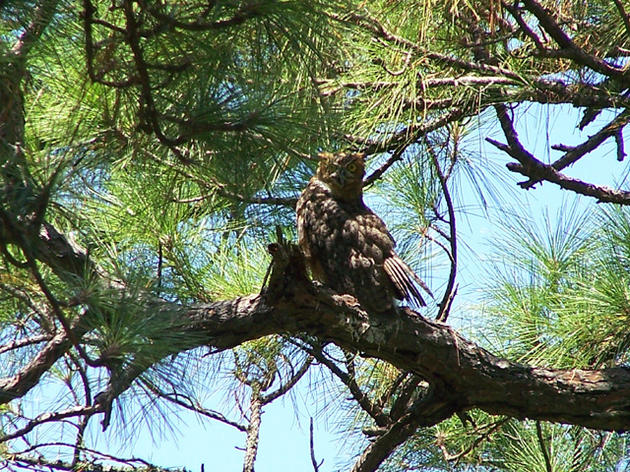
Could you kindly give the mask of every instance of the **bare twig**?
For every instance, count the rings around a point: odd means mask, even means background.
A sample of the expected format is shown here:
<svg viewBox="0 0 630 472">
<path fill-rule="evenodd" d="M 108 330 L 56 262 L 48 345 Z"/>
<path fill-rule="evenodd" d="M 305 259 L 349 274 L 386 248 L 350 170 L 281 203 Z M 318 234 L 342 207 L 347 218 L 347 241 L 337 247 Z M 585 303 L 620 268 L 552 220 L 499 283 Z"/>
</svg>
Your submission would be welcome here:
<svg viewBox="0 0 630 472">
<path fill-rule="evenodd" d="M 91 415 L 101 412 L 100 406 L 76 406 L 62 411 L 44 413 L 31 420 L 23 427 L 3 436 L 0 436 L 0 444 L 25 435 L 41 424 L 57 421 L 72 417 Z"/>
<path fill-rule="evenodd" d="M 314 418 L 310 417 L 310 425 L 309 429 L 310 443 L 310 457 L 314 472 L 319 472 L 319 467 L 323 464 L 324 460 L 323 459 L 318 463 L 316 459 L 314 448 L 314 436 L 313 419 Z"/>
<path fill-rule="evenodd" d="M 564 155 L 551 164 L 554 169 L 561 170 L 575 163 L 586 154 L 595 149 L 608 138 L 614 136 L 622 130 L 630 121 L 630 111 L 626 110 L 618 115 L 609 123 L 603 127 L 596 133 L 580 144 L 576 146 L 567 147 L 561 147 L 555 146 L 556 149 L 560 149 L 566 151 Z"/>
<path fill-rule="evenodd" d="M 547 49 L 538 36 L 533 31 L 522 17 L 521 13 L 519 8 L 510 4 L 510 2 L 502 1 L 501 5 L 511 14 L 516 21 L 521 30 L 533 41 L 537 49 L 541 51 L 546 51 Z"/>
<path fill-rule="evenodd" d="M 0 354 L 12 350 L 21 348 L 27 346 L 43 342 L 48 341 L 53 337 L 50 335 L 38 335 L 31 337 L 14 340 L 6 344 L 0 346 Z"/>
<path fill-rule="evenodd" d="M 536 430 L 538 442 L 545 462 L 546 472 L 553 472 L 553 468 L 550 459 L 549 452 L 545 443 L 545 440 L 543 436 L 541 425 L 541 421 L 536 421 Z"/>
<path fill-rule="evenodd" d="M 427 134 L 463 117 L 465 113 L 463 108 L 456 107 L 439 117 L 419 125 L 413 124 L 398 132 L 389 139 L 383 144 L 368 142 L 364 149 L 366 153 L 371 153 L 386 149 L 394 149 L 392 155 L 376 170 L 364 180 L 364 186 L 368 186 L 381 177 L 393 164 L 399 160 L 409 144 L 415 142 L 423 137 Z M 356 137 L 346 136 L 348 140 L 356 139 Z"/>
<path fill-rule="evenodd" d="M 269 404 L 290 390 L 306 373 L 310 367 L 313 360 L 313 356 L 309 355 L 297 371 L 283 384 L 276 390 L 270 393 L 265 395 L 261 395 L 261 400 L 263 405 Z"/>
<path fill-rule="evenodd" d="M 512 120 L 508 114 L 507 107 L 502 104 L 496 104 L 495 108 L 506 138 L 508 145 L 503 144 L 487 137 L 487 141 L 516 159 L 520 164 L 508 163 L 507 168 L 512 171 L 520 173 L 534 180 L 546 180 L 557 184 L 563 188 L 583 195 L 595 197 L 600 201 L 630 205 L 630 192 L 620 190 L 616 190 L 606 186 L 592 184 L 569 177 L 559 172 L 552 166 L 543 163 L 526 150 L 520 142 Z M 530 186 L 530 180 L 518 184 L 525 187 Z"/>
<path fill-rule="evenodd" d="M 339 368 L 336 363 L 329 359 L 324 351 L 318 346 L 310 346 L 299 344 L 298 345 L 311 355 L 320 363 L 328 367 L 333 374 L 348 388 L 352 396 L 366 413 L 371 416 L 378 426 L 386 426 L 389 421 L 382 409 L 375 406 L 366 394 L 362 391 L 355 378 L 350 375 Z"/>
<path fill-rule="evenodd" d="M 393 164 L 401 159 L 404 152 L 407 148 L 407 144 L 404 145 L 400 145 L 381 166 L 369 175 L 364 181 L 363 186 L 367 186 L 371 185 L 374 181 L 378 180 Z"/>
<path fill-rule="evenodd" d="M 150 382 L 145 381 L 143 383 L 151 392 L 169 402 L 211 419 L 216 420 L 233 427 L 242 432 L 247 432 L 247 427 L 237 422 L 228 419 L 221 413 L 214 410 L 206 409 L 193 399 L 186 395 L 175 392 L 169 393 L 165 392 Z"/>
<path fill-rule="evenodd" d="M 436 154 L 432 146 L 426 138 L 425 145 L 432 159 L 435 170 L 439 180 L 445 200 L 449 217 L 448 222 L 450 231 L 448 240 L 450 244 L 450 253 L 451 264 L 448 282 L 442 300 L 439 304 L 439 310 L 436 319 L 445 323 L 450 313 L 450 308 L 454 297 L 455 287 L 455 282 L 457 271 L 457 238 L 455 210 L 445 176 L 441 168 Z"/>
<path fill-rule="evenodd" d="M 69 471 L 76 470 L 76 467 L 71 463 L 58 460 L 48 460 L 40 455 L 37 456 L 27 455 L 31 452 L 41 448 L 52 447 L 61 447 L 74 448 L 74 445 L 61 442 L 43 442 L 32 446 L 26 449 L 18 451 L 11 451 L 9 460 L 17 463 L 21 463 L 29 465 L 43 466 L 51 470 L 65 470 Z M 104 459 L 104 460 L 123 464 L 123 467 L 119 468 L 110 465 L 113 472 L 128 472 L 130 464 L 137 464 L 146 468 L 146 469 L 158 472 L 165 472 L 168 470 L 159 467 L 143 459 L 135 457 L 126 458 L 122 458 L 85 447 L 80 447 L 81 452 L 89 454 L 95 459 L 92 460 Z M 98 464 L 93 464 L 95 470 L 98 470 Z"/>
</svg>

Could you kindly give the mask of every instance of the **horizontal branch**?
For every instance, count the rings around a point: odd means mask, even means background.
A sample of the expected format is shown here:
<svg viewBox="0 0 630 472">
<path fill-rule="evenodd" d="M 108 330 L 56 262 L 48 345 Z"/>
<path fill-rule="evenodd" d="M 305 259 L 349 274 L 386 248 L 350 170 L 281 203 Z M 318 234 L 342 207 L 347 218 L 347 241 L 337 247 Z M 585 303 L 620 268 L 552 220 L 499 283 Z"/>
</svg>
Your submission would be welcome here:
<svg viewBox="0 0 630 472">
<path fill-rule="evenodd" d="M 517 163 L 507 163 L 508 170 L 521 174 L 529 178 L 529 180 L 518 184 L 525 188 L 530 187 L 532 181 L 539 181 L 543 180 L 554 183 L 566 190 L 570 190 L 579 194 L 596 198 L 598 202 L 616 203 L 623 205 L 630 205 L 630 192 L 623 190 L 617 190 L 607 186 L 594 184 L 570 177 L 562 173 L 557 171 L 550 165 L 543 164 L 535 167 L 527 167 Z M 487 139 L 490 143 L 498 147 L 496 141 Z"/>
<path fill-rule="evenodd" d="M 282 295 L 272 300 L 258 294 L 195 307 L 185 314 L 192 321 L 191 332 L 204 333 L 205 342 L 221 349 L 233 347 L 245 341 L 276 333 L 295 335 L 305 332 L 333 342 L 343 348 L 387 361 L 402 370 L 414 372 L 442 392 L 438 404 L 432 403 L 433 416 L 430 412 L 416 423 L 419 427 L 434 424 L 455 412 L 478 408 L 488 413 L 566 423 L 607 430 L 622 430 L 630 428 L 630 369 L 620 367 L 598 370 L 568 369 L 550 369 L 526 366 L 501 359 L 462 337 L 448 326 L 430 321 L 409 310 L 369 315 L 362 311 L 350 297 L 338 295 L 303 282 L 287 280 Z"/>
</svg>

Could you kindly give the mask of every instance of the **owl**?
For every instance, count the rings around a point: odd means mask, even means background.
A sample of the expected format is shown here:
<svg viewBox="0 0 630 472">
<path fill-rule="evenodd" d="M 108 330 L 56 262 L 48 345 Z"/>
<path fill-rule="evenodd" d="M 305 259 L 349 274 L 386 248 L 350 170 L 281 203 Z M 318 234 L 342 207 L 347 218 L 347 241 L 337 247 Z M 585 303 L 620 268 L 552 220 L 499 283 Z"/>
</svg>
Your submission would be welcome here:
<svg viewBox="0 0 630 472">
<path fill-rule="evenodd" d="M 394 305 L 394 299 L 405 300 L 415 307 L 426 306 L 425 302 L 417 287 L 421 287 L 431 295 L 430 290 L 404 261 L 394 251 L 395 243 L 384 222 L 364 204 L 362 190 L 365 171 L 365 153 L 320 153 L 317 171 L 299 197 L 296 209 L 299 244 L 314 278 L 340 293 L 353 295 L 365 310 L 375 312 L 389 311 Z"/>
</svg>

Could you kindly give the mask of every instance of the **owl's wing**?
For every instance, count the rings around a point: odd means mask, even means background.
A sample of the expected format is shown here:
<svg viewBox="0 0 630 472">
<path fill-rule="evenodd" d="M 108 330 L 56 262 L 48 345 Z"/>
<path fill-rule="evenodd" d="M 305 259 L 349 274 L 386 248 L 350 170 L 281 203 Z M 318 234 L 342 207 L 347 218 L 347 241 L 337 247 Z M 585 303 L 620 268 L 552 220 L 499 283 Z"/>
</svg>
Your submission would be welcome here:
<svg viewBox="0 0 630 472">
<path fill-rule="evenodd" d="M 418 286 L 425 290 L 432 298 L 434 296 L 428 287 L 413 271 L 407 264 L 394 253 L 384 260 L 384 269 L 392 282 L 400 294 L 403 300 L 407 300 L 418 307 L 426 306 L 426 303 L 419 291 Z"/>
</svg>

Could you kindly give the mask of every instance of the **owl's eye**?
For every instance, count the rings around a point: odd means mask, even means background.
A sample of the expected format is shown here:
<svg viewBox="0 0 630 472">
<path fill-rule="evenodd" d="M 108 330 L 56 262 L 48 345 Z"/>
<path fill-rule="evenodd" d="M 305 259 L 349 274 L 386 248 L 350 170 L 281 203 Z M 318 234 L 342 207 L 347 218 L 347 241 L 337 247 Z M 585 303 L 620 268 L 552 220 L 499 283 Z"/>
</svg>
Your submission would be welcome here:
<svg viewBox="0 0 630 472">
<path fill-rule="evenodd" d="M 357 165 L 354 163 L 350 163 L 346 168 L 349 172 L 354 173 L 357 169 Z"/>
</svg>

